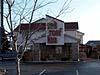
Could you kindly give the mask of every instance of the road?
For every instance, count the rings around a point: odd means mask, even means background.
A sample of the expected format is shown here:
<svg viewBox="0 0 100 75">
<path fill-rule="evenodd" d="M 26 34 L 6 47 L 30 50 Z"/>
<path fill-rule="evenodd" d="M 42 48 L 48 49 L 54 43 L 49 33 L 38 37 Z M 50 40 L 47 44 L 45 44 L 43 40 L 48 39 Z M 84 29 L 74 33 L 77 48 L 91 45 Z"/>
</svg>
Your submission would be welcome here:
<svg viewBox="0 0 100 75">
<path fill-rule="evenodd" d="M 100 61 L 87 61 L 89 62 L 84 62 L 72 63 L 72 64 L 67 66 L 63 71 L 54 72 L 46 73 L 48 75 L 100 75 Z"/>
<path fill-rule="evenodd" d="M 22 74 L 20 75 L 40 75 L 38 74 L 44 70 L 44 74 L 41 75 L 100 75 L 100 61 L 98 60 L 94 60 L 96 61 L 92 61 L 80 62 L 68 63 L 66 63 L 62 64 L 64 63 L 60 64 L 62 63 L 58 64 L 60 63 L 54 64 L 34 64 L 30 63 L 32 64 L 26 63 L 22 63 L 21 66 L 21 72 Z M 5 75 L 16 75 L 16 63 L 13 61 L 0 61 L 0 68 L 3 68 L 8 70 L 8 73 Z"/>
</svg>

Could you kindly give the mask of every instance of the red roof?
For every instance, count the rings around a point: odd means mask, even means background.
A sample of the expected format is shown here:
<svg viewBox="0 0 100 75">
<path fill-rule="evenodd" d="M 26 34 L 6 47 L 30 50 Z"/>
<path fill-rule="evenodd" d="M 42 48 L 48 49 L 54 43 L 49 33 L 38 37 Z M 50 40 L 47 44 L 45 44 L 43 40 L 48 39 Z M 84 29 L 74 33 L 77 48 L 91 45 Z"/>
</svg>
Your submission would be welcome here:
<svg viewBox="0 0 100 75">
<path fill-rule="evenodd" d="M 78 22 L 66 22 L 65 25 L 65 31 L 68 30 L 77 30 L 78 28 Z"/>
</svg>

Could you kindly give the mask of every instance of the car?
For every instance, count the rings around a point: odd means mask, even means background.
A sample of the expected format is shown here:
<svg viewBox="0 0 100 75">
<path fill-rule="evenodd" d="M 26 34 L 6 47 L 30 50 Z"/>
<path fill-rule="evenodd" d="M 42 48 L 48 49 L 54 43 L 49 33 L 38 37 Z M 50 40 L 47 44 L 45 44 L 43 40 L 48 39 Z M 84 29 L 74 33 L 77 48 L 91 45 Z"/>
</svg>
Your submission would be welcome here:
<svg viewBox="0 0 100 75">
<path fill-rule="evenodd" d="M 16 60 L 17 55 L 16 51 L 8 50 L 2 53 L 0 50 L 0 60 Z"/>
</svg>

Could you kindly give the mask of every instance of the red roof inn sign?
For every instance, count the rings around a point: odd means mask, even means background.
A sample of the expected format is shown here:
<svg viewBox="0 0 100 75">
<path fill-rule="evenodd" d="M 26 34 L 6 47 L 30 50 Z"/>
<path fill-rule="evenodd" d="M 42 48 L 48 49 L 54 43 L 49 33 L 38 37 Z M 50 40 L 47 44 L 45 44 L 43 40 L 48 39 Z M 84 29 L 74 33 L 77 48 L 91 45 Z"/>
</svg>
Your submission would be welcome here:
<svg viewBox="0 0 100 75">
<path fill-rule="evenodd" d="M 49 45 L 64 45 L 64 36 L 63 31 L 64 27 L 63 29 L 64 23 L 62 22 L 59 21 L 59 22 L 56 20 L 51 20 L 51 21 L 47 23 L 46 28 L 46 40 L 47 38 L 46 44 Z M 58 23 L 60 22 L 60 24 Z"/>
</svg>

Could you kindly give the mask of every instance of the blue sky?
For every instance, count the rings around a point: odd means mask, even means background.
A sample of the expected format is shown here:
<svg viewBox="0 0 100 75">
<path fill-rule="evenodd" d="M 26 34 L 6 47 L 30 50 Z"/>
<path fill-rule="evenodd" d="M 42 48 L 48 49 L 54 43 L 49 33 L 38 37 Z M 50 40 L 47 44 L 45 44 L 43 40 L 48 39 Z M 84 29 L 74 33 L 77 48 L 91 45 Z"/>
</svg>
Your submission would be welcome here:
<svg viewBox="0 0 100 75">
<path fill-rule="evenodd" d="M 67 11 L 73 10 L 72 12 L 68 13 L 67 12 L 65 13 L 61 16 L 58 18 L 66 22 L 70 22 L 68 21 L 72 22 L 74 21 L 79 23 L 79 31 L 84 32 L 82 33 L 86 33 L 85 34 L 83 38 L 83 43 L 85 43 L 90 40 L 100 40 L 99 31 L 100 33 L 99 29 L 100 31 L 100 20 L 99 22 L 100 18 L 100 7 L 99 9 L 100 5 L 100 0 L 72 0 L 71 5 L 70 3 L 70 7 Z M 59 0 L 57 3 L 49 5 L 49 6 L 45 8 L 41 8 L 43 9 L 38 11 L 43 12 L 43 15 L 47 14 L 52 16 L 55 17 L 61 8 L 63 4 L 66 0 Z M 43 11 L 44 10 L 46 11 Z"/>
<path fill-rule="evenodd" d="M 83 32 L 84 34 L 85 32 L 84 39 L 84 43 L 85 43 L 89 40 L 100 40 L 99 31 L 100 33 L 99 29 L 100 31 L 99 27 L 100 29 L 100 20 L 99 22 L 100 18 L 100 8 L 99 10 L 100 6 L 100 0 L 73 0 L 77 2 L 74 4 L 75 3 L 71 3 L 73 4 L 72 8 L 74 5 L 75 9 L 71 14 L 70 12 L 70 15 L 67 20 L 68 21 L 78 21 L 79 23 L 79 30 Z"/>
<path fill-rule="evenodd" d="M 99 22 L 100 18 L 100 8 L 99 10 L 100 4 L 100 0 L 72 0 L 71 4 L 70 5 L 70 9 L 69 7 L 68 11 L 74 9 L 72 12 L 68 13 L 63 13 L 65 14 L 61 16 L 58 18 L 66 22 L 67 22 L 71 21 L 69 22 L 77 21 L 79 24 L 79 31 L 83 32 L 84 33 L 85 33 L 83 40 L 84 42 L 85 43 L 90 40 L 100 40 L 99 32 L 100 28 L 100 20 Z M 61 8 L 63 3 L 64 3 L 65 0 L 58 0 L 60 1 L 54 4 L 56 5 L 52 4 L 46 8 L 49 8 L 48 13 L 46 12 L 47 13 L 43 12 L 46 14 L 46 13 L 52 16 L 55 16 Z"/>
<path fill-rule="evenodd" d="M 100 5 L 100 0 L 72 0 L 71 5 L 70 3 L 70 8 L 61 16 L 58 18 L 66 22 L 70 22 L 68 21 L 72 22 L 74 21 L 79 23 L 79 31 L 84 32 L 82 33 L 86 33 L 85 34 L 83 39 L 85 44 L 88 40 L 100 40 L 99 32 L 100 28 L 100 20 L 99 22 L 100 18 L 100 7 L 99 9 Z M 54 3 L 47 6 L 36 11 L 34 16 L 35 18 L 33 19 L 39 19 L 37 18 L 45 17 L 45 14 L 47 14 L 54 17 L 57 15 L 63 4 L 66 0 L 60 0 L 56 3 Z M 38 1 L 43 2 L 44 2 L 44 0 L 40 0 Z M 55 1 L 53 0 L 45 0 L 46 1 Z M 32 4 L 30 4 L 31 2 L 29 4 L 30 8 Z M 73 10 L 72 12 L 68 13 L 69 11 Z M 23 1 L 25 0 L 21 0 Z"/>
<path fill-rule="evenodd" d="M 83 38 L 84 42 L 85 43 L 89 40 L 100 40 L 100 35 L 99 37 L 100 32 L 99 34 L 100 30 L 99 32 L 100 28 L 100 0 L 73 0 L 70 7 L 72 8 L 76 8 L 70 13 L 67 13 L 64 17 L 60 18 L 65 21 L 77 21 L 79 24 L 79 31 L 83 32 L 84 34 L 85 32 L 84 39 Z"/>
</svg>

